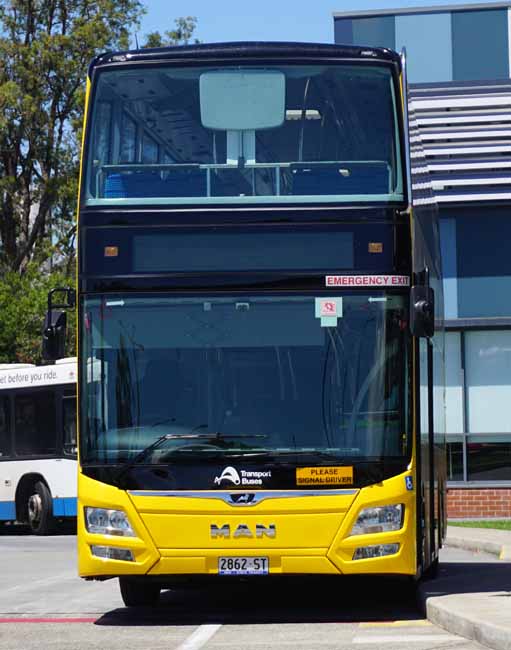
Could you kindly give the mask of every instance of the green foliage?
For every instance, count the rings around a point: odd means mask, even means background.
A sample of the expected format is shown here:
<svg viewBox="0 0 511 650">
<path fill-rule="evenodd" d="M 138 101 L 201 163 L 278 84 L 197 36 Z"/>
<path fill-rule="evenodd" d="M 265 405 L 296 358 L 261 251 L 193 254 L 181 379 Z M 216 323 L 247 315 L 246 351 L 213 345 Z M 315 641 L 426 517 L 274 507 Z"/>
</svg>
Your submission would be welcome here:
<svg viewBox="0 0 511 650">
<path fill-rule="evenodd" d="M 32 260 L 40 243 L 54 237 L 64 257 L 70 254 L 69 239 L 74 238 L 76 203 L 76 186 L 80 133 L 83 111 L 84 84 L 88 62 L 101 50 L 127 48 L 130 32 L 144 11 L 140 0 L 5 0 L 0 5 L 0 269 L 20 271 Z"/>
<path fill-rule="evenodd" d="M 484 528 L 506 530 L 511 530 L 511 520 L 505 520 L 469 520 L 463 521 L 449 520 L 448 523 L 449 526 L 454 526 L 472 528 Z"/>
<path fill-rule="evenodd" d="M 83 116 L 86 72 L 92 58 L 103 51 L 129 48 L 129 36 L 134 33 L 145 8 L 140 0 L 0 0 L 0 362 L 40 361 L 41 335 L 47 290 L 57 285 L 72 286 L 75 265 L 76 209 L 80 142 Z M 196 18 L 178 18 L 174 30 L 155 36 L 163 44 L 188 42 L 195 28 Z M 69 352 L 74 353 L 72 339 Z"/>
<path fill-rule="evenodd" d="M 56 272 L 49 274 L 41 274 L 40 269 L 36 263 L 29 263 L 23 274 L 12 271 L 7 272 L 0 280 L 0 363 L 24 362 L 41 363 L 41 349 L 42 331 L 47 305 L 47 299 L 48 291 L 55 287 L 69 286 L 69 279 L 61 272 Z M 72 357 L 75 353 L 75 313 L 68 312 L 67 354 Z"/>
<path fill-rule="evenodd" d="M 153 48 L 180 45 L 186 45 L 190 43 L 197 24 L 197 18 L 192 16 L 175 18 L 175 28 L 164 32 L 163 35 L 158 31 L 152 32 L 146 35 L 146 41 L 143 48 Z M 194 39 L 193 43 L 199 43 L 199 39 Z"/>
</svg>

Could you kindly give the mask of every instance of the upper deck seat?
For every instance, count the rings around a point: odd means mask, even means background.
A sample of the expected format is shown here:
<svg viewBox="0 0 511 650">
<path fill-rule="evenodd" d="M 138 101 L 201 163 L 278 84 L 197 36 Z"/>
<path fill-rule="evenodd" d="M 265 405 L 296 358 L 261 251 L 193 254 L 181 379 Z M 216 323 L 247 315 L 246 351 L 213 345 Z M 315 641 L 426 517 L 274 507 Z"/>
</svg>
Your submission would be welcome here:
<svg viewBox="0 0 511 650">
<path fill-rule="evenodd" d="M 162 173 L 158 171 L 150 172 L 138 171 L 108 174 L 105 181 L 104 198 L 135 198 L 198 197 L 207 195 L 207 184 L 205 171 L 185 169 L 187 170 L 174 170 Z"/>
<path fill-rule="evenodd" d="M 297 195 L 318 195 L 385 194 L 389 193 L 389 171 L 386 163 L 339 163 L 316 164 L 296 163 L 291 166 L 292 182 L 292 194 Z"/>
<path fill-rule="evenodd" d="M 166 173 L 166 177 L 162 182 L 162 196 L 167 197 L 205 197 L 207 194 L 207 179 L 205 170 L 193 169 L 173 169 Z"/>
<path fill-rule="evenodd" d="M 108 174 L 105 181 L 104 194 L 104 198 L 133 198 L 158 197 L 163 195 L 162 182 L 159 172 L 145 172 L 131 171 L 129 172 Z"/>
</svg>

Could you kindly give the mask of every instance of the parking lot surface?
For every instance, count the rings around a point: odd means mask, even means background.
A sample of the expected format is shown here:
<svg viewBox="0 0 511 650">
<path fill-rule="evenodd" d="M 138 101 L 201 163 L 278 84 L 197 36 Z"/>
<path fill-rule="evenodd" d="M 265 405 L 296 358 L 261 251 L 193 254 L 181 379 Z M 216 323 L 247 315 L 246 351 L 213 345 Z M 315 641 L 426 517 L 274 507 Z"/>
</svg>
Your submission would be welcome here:
<svg viewBox="0 0 511 650">
<path fill-rule="evenodd" d="M 446 631 L 426 621 L 408 585 L 403 580 L 354 578 L 254 584 L 249 581 L 231 585 L 188 588 L 163 592 L 160 604 L 153 608 L 124 608 L 116 581 L 86 582 L 77 577 L 74 535 L 35 537 L 18 528 L 4 530 L 0 537 L 2 588 L 0 592 L 0 648 L 21 650 L 103 648 L 128 650 L 144 648 L 174 650 L 195 650 L 199 648 L 244 648 L 248 650 L 265 648 L 350 649 L 379 648 L 417 650 L 444 648 L 475 650 L 483 647 Z M 492 560 L 466 551 L 445 549 L 443 553 L 443 562 L 474 562 Z"/>
</svg>

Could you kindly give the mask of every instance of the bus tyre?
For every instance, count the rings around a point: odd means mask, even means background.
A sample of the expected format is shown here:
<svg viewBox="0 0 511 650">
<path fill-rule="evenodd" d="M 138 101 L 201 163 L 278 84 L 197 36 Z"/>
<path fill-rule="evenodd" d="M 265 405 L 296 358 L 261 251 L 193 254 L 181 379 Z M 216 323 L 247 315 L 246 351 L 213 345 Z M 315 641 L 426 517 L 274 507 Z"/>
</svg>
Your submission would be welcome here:
<svg viewBox="0 0 511 650">
<path fill-rule="evenodd" d="M 423 573 L 423 576 L 422 576 L 424 580 L 431 580 L 436 579 L 438 575 L 439 565 L 439 558 L 437 557 Z"/>
<path fill-rule="evenodd" d="M 156 605 L 160 596 L 160 586 L 152 584 L 147 584 L 124 577 L 119 577 L 119 582 L 121 594 L 124 604 L 128 607 L 151 606 Z"/>
<path fill-rule="evenodd" d="M 54 528 L 53 506 L 51 494 L 45 483 L 38 481 L 35 484 L 31 494 L 28 499 L 28 519 L 30 527 L 33 533 L 41 536 L 50 534 Z"/>
</svg>

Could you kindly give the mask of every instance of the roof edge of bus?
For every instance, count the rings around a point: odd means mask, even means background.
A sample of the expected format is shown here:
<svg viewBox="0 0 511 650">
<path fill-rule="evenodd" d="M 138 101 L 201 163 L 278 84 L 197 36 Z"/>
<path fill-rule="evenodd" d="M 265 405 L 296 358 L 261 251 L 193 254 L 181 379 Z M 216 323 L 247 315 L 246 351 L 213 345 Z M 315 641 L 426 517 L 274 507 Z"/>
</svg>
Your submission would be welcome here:
<svg viewBox="0 0 511 650">
<path fill-rule="evenodd" d="M 25 369 L 30 368 L 38 368 L 49 367 L 52 365 L 58 365 L 71 363 L 76 364 L 77 362 L 77 357 L 66 357 L 55 360 L 55 364 L 47 364 L 39 366 L 33 363 L 0 363 L 0 371 L 9 371 Z"/>
<path fill-rule="evenodd" d="M 89 68 L 89 77 L 95 67 L 114 63 L 149 62 L 153 60 L 178 59 L 188 60 L 199 54 L 203 56 L 208 54 L 217 57 L 230 56 L 247 57 L 256 55 L 290 57 L 313 56 L 358 58 L 365 60 L 376 58 L 400 64 L 400 55 L 392 49 L 367 46 L 342 45 L 325 43 L 264 41 L 234 41 L 232 42 L 208 43 L 119 51 L 108 51 L 97 56 L 91 61 Z"/>
</svg>

